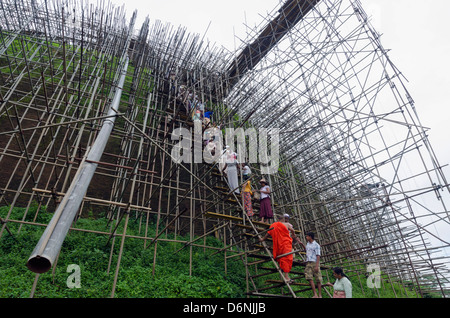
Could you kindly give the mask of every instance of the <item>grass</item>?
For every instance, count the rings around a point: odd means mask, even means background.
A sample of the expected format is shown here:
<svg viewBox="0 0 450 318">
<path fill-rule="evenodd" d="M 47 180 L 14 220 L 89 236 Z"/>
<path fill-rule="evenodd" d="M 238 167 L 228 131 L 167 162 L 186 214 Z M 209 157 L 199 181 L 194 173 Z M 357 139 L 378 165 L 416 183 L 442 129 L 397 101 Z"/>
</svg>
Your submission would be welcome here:
<svg viewBox="0 0 450 318">
<path fill-rule="evenodd" d="M 212 252 L 204 252 L 203 248 L 192 247 L 192 274 L 189 274 L 190 251 L 188 247 L 175 254 L 184 244 L 172 241 L 159 241 L 157 247 L 157 256 L 153 266 L 155 245 L 144 248 L 142 239 L 126 238 L 115 293 L 115 298 L 245 298 L 245 268 L 240 261 L 227 262 L 227 274 L 225 274 L 223 258 L 220 254 L 209 256 Z M 110 298 L 119 253 L 120 237 L 117 237 L 113 245 L 108 240 L 108 236 L 99 234 L 72 230 L 65 239 L 55 270 L 39 275 L 35 298 Z M 24 266 L 46 227 L 8 222 L 8 227 L 12 235 L 5 231 L 0 241 L 0 298 L 29 298 L 36 275 Z M 353 298 L 417 298 L 418 294 L 414 291 L 404 287 L 399 282 L 391 282 L 382 274 L 380 289 L 368 288 L 366 275 L 354 266 L 345 268 L 349 275 L 353 286 Z M 33 205 L 26 214 L 24 208 L 13 208 L 10 219 L 32 221 L 38 211 L 36 223 L 47 224 L 53 215 L 44 209 L 37 211 L 37 205 Z M 109 228 L 107 219 L 103 218 L 96 219 L 92 216 L 76 221 L 75 228 L 104 232 Z M 72 277 L 72 271 L 67 272 L 71 263 L 79 266 L 81 288 L 69 288 L 68 282 Z M 126 234 L 139 235 L 139 224 L 131 218 Z M 331 271 L 321 271 L 325 282 L 335 282 Z M 206 240 L 209 246 L 222 247 L 222 243 L 211 236 Z M 5 218 L 10 207 L 0 207 L 0 217 Z M 312 291 L 306 290 L 297 295 L 307 298 L 312 297 Z M 178 240 L 188 241 L 189 237 L 177 237 Z M 267 278 L 255 282 L 262 286 Z M 148 237 L 154 236 L 154 225 Z M 294 290 L 306 289 L 295 285 Z M 123 229 L 119 227 L 117 232 L 122 233 Z M 277 273 L 271 279 L 277 279 Z M 332 294 L 332 287 L 327 289 Z M 323 297 L 328 297 L 324 290 Z M 113 256 L 109 265 L 111 252 Z"/>
<path fill-rule="evenodd" d="M 120 298 L 245 298 L 245 268 L 240 261 L 227 261 L 227 274 L 225 274 L 223 257 L 220 253 L 211 257 L 212 251 L 197 247 L 192 247 L 192 274 L 189 274 L 190 253 L 189 246 L 176 253 L 184 244 L 172 241 L 159 241 L 157 247 L 157 255 L 154 266 L 154 245 L 145 248 L 141 239 L 126 238 L 114 297 Z M 117 237 L 113 245 L 106 235 L 77 231 L 71 231 L 64 242 L 55 270 L 39 275 L 35 298 L 109 298 L 111 294 L 121 238 Z M 29 298 L 36 275 L 26 268 L 26 262 L 46 227 L 8 222 L 8 227 L 12 235 L 5 231 L 0 241 L 0 298 Z M 353 288 L 353 298 L 417 298 L 418 294 L 396 282 L 390 282 L 385 275 L 381 276 L 381 287 L 377 289 L 367 287 L 367 279 L 365 274 L 357 265 L 344 268 L 350 278 Z M 32 205 L 26 215 L 24 208 L 14 208 L 9 219 L 32 221 L 37 212 L 36 223 L 48 224 L 52 216 L 45 208 L 38 211 L 38 205 Z M 104 232 L 108 232 L 109 227 L 107 219 L 90 216 L 77 220 L 75 228 Z M 72 271 L 67 272 L 71 263 L 79 266 L 81 288 L 69 288 L 68 280 L 72 281 Z M 139 235 L 139 223 L 130 217 L 127 235 Z M 222 247 L 222 242 L 212 237 L 207 237 L 207 246 Z M 331 269 L 322 273 L 324 283 L 334 281 Z M 10 207 L 0 207 L 0 217 L 5 218 Z M 307 290 L 297 294 L 306 298 L 312 297 L 312 292 Z M 155 236 L 155 227 L 151 226 L 149 237 Z M 266 277 L 256 281 L 262 287 L 265 283 Z M 293 286 L 294 290 L 308 289 L 303 286 Z M 189 237 L 177 237 L 178 240 L 188 241 Z M 123 228 L 119 227 L 116 233 L 122 233 Z M 275 273 L 271 279 L 279 279 Z M 323 290 L 323 297 L 329 297 Z M 332 294 L 332 287 L 327 289 Z M 109 264 L 111 252 L 113 256 Z M 301 279 L 295 280 L 305 282 Z"/>
<path fill-rule="evenodd" d="M 219 255 L 208 257 L 201 248 L 193 248 L 192 275 L 189 275 L 189 247 L 176 254 L 175 253 L 183 244 L 174 242 L 158 242 L 154 276 L 153 273 L 153 260 L 154 246 L 144 249 L 143 240 L 126 238 L 115 294 L 116 298 L 169 298 L 173 297 L 182 298 L 241 298 L 245 290 L 245 271 L 241 264 L 228 262 L 228 275 L 225 275 L 223 267 L 223 257 Z M 71 231 L 64 242 L 54 274 L 50 271 L 39 276 L 34 298 L 110 298 L 117 261 L 120 238 L 117 238 L 114 245 L 112 263 L 108 273 L 108 266 L 111 249 L 111 244 L 107 244 L 107 236 L 79 231 Z M 17 235 L 18 224 L 7 223 L 14 236 L 5 233 L 0 240 L 0 298 L 26 298 L 30 296 L 35 275 L 24 266 L 44 229 L 44 228 L 24 224 Z M 79 219 L 75 227 L 102 231 L 106 231 L 107 219 Z M 67 282 L 73 272 L 66 272 L 70 264 L 79 265 L 81 288 L 68 288 Z M 52 214 L 40 210 L 38 223 L 48 223 Z M 127 234 L 136 234 L 137 223 L 130 221 Z M 14 208 L 12 219 L 23 216 L 24 209 Z M 213 238 L 208 238 L 210 245 L 220 246 L 220 243 Z M 8 207 L 1 207 L 0 216 L 5 217 Z M 35 215 L 32 207 L 27 215 Z"/>
</svg>

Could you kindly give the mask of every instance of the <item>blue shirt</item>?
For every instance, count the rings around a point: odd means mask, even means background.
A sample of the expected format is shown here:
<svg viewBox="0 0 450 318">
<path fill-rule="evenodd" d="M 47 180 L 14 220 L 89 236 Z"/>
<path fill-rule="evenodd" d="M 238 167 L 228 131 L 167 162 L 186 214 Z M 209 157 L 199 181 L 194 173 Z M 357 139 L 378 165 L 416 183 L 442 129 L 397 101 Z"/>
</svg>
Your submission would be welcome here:
<svg viewBox="0 0 450 318">
<path fill-rule="evenodd" d="M 317 256 L 320 256 L 320 245 L 315 241 L 311 242 L 313 243 L 308 242 L 306 246 L 306 261 L 309 262 L 316 262 L 317 260 Z"/>
</svg>

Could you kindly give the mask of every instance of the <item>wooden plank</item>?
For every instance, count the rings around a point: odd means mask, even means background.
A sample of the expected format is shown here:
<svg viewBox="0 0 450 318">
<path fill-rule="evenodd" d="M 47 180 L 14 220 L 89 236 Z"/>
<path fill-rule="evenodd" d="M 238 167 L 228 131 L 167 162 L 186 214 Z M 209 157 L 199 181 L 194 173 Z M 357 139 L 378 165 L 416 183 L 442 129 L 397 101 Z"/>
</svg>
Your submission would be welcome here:
<svg viewBox="0 0 450 318">
<path fill-rule="evenodd" d="M 267 282 L 265 283 L 272 284 L 279 284 L 283 285 L 284 283 L 284 281 L 280 280 L 276 280 L 270 279 L 265 281 Z M 295 283 L 290 283 L 290 285 L 299 286 L 305 286 L 309 287 L 311 285 L 308 283 L 301 283 L 293 282 Z"/>
<path fill-rule="evenodd" d="M 243 220 L 242 218 L 229 215 L 222 214 L 220 213 L 210 212 L 206 212 L 205 215 L 207 217 L 222 219 L 229 220 L 237 222 L 242 222 Z"/>
<path fill-rule="evenodd" d="M 205 215 L 207 217 L 223 219 L 229 220 L 241 223 L 243 223 L 243 218 L 219 213 L 211 212 L 206 212 Z M 255 226 L 259 226 L 265 228 L 269 227 L 271 225 L 269 224 L 257 221 L 252 221 L 252 222 Z M 252 228 L 249 224 L 248 226 L 246 225 L 238 224 L 240 227 L 252 229 Z"/>
</svg>

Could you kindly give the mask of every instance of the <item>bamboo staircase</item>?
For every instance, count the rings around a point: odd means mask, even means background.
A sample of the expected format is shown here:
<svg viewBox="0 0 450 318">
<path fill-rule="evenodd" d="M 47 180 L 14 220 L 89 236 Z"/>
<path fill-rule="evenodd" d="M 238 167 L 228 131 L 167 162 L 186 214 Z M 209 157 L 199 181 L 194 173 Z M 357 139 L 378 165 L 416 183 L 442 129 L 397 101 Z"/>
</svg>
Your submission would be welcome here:
<svg viewBox="0 0 450 318">
<path fill-rule="evenodd" d="M 246 269 L 246 283 L 247 287 L 246 296 L 251 297 L 272 297 L 297 298 L 299 293 L 311 290 L 310 284 L 304 278 L 304 268 L 306 264 L 304 260 L 305 251 L 300 251 L 294 244 L 294 260 L 292 270 L 289 275 L 294 282 L 288 282 L 272 253 L 272 242 L 271 238 L 263 242 L 259 241 L 270 228 L 270 224 L 257 221 L 249 217 L 244 211 L 242 198 L 230 190 L 226 178 L 219 170 L 216 163 L 215 167 L 208 164 L 209 178 L 215 181 L 215 202 L 221 202 L 215 212 L 209 210 L 204 213 L 204 217 L 217 223 L 215 233 L 217 237 L 229 243 L 215 253 L 224 252 L 226 260 L 240 258 Z M 176 103 L 178 110 L 168 109 L 172 116 L 172 122 L 179 126 L 187 128 L 193 127 L 192 121 L 184 114 L 179 111 L 180 105 Z M 259 202 L 252 202 L 254 213 L 254 218 L 258 217 Z M 165 139 L 169 137 L 162 126 L 160 132 Z M 299 231 L 295 233 L 303 240 L 303 236 Z M 226 232 L 218 230 L 227 228 Z M 328 267 L 321 266 L 322 271 Z"/>
<path fill-rule="evenodd" d="M 205 215 L 206 217 L 229 222 L 232 243 L 228 248 L 239 246 L 238 252 L 228 257 L 241 257 L 246 268 L 247 290 L 246 294 L 250 297 L 280 297 L 297 298 L 300 292 L 311 290 L 310 284 L 304 278 L 304 268 L 306 264 L 304 260 L 305 252 L 293 245 L 294 260 L 292 270 L 289 275 L 294 282 L 287 282 L 283 273 L 272 253 L 272 241 L 270 238 L 266 241 L 260 243 L 259 238 L 263 237 L 270 228 L 270 224 L 252 220 L 246 213 L 242 213 L 243 209 L 243 204 L 236 194 L 225 193 L 231 198 L 230 205 L 235 205 L 235 213 L 231 215 L 222 213 L 208 212 Z M 253 208 L 255 212 L 259 207 L 259 203 L 253 203 Z M 296 235 L 302 237 L 300 231 L 296 231 Z M 325 266 L 320 266 L 322 270 L 329 269 Z M 288 254 L 279 255 L 279 257 L 287 256 Z M 226 183 L 223 177 L 221 182 Z"/>
</svg>

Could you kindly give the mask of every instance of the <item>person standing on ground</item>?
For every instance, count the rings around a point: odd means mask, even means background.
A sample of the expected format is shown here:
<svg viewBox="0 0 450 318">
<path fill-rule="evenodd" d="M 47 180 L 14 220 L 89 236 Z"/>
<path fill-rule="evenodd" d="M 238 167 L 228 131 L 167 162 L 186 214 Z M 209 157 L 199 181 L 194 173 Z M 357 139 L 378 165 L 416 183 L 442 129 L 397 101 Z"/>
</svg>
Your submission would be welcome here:
<svg viewBox="0 0 450 318">
<path fill-rule="evenodd" d="M 333 298 L 352 298 L 352 285 L 350 281 L 343 271 L 341 267 L 335 267 L 333 270 L 333 275 L 336 279 L 336 281 L 333 286 L 333 284 L 329 282 L 325 286 L 330 286 L 334 288 Z"/>
<path fill-rule="evenodd" d="M 295 239 L 298 243 L 303 245 L 300 240 L 295 234 L 294 228 L 289 222 L 289 215 L 286 214 L 278 217 L 279 221 L 274 223 L 270 225 L 270 229 L 263 238 L 258 239 L 262 242 L 271 236 L 273 241 L 273 257 L 278 263 L 280 267 L 284 274 L 284 277 L 289 284 L 295 282 L 289 278 L 289 273 L 292 269 L 293 259 L 294 255 L 292 245 L 293 239 Z M 278 256 L 282 255 L 287 254 L 289 253 L 291 254 L 280 257 Z"/>
<path fill-rule="evenodd" d="M 250 178 L 251 172 L 251 170 L 247 163 L 243 163 L 242 166 L 241 170 L 242 172 L 244 181 L 245 181 Z"/>
</svg>

